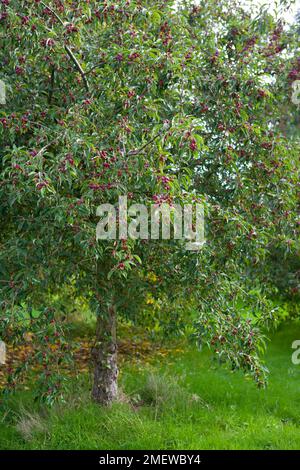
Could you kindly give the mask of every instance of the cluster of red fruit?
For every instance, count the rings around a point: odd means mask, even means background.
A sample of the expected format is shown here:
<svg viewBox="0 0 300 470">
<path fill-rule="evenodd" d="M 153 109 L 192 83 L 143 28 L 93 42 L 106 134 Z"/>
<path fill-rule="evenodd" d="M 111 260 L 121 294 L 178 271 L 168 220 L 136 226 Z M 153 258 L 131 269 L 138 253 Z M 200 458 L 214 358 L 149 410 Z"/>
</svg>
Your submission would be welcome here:
<svg viewBox="0 0 300 470">
<path fill-rule="evenodd" d="M 167 46 L 171 43 L 173 38 L 172 36 L 170 27 L 167 21 L 163 23 L 163 24 L 160 28 L 160 38 L 161 38 L 164 45 Z"/>
<path fill-rule="evenodd" d="M 264 56 L 268 57 L 272 56 L 281 52 L 285 47 L 284 42 L 280 43 L 283 30 L 283 26 L 282 23 L 279 23 L 276 28 L 275 28 L 271 37 L 270 42 L 267 47 L 264 51 Z"/>
<path fill-rule="evenodd" d="M 161 182 L 165 190 L 168 191 L 170 190 L 170 185 L 169 183 L 171 182 L 171 178 L 164 175 L 158 175 L 157 178 L 159 182 Z"/>
<path fill-rule="evenodd" d="M 298 57 L 295 61 L 293 65 L 293 67 L 291 71 L 289 72 L 288 77 L 293 81 L 300 79 L 300 57 Z"/>
<path fill-rule="evenodd" d="M 170 206 L 172 206 L 173 202 L 172 196 L 168 194 L 156 194 L 152 196 L 152 198 L 156 205 L 159 206 L 163 204 L 167 204 Z"/>
</svg>

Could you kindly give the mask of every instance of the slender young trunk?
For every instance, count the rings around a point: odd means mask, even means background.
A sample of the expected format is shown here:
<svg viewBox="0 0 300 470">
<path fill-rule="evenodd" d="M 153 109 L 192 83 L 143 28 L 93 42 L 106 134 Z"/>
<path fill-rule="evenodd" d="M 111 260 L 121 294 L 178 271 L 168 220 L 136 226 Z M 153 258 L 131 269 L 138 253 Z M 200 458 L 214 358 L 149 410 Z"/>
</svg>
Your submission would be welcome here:
<svg viewBox="0 0 300 470">
<path fill-rule="evenodd" d="M 108 308 L 105 316 L 98 316 L 96 330 L 96 343 L 92 351 L 92 356 L 94 364 L 94 380 L 92 392 L 92 398 L 98 403 L 104 405 L 109 405 L 117 398 L 118 392 L 117 379 L 118 375 L 117 356 L 116 327 L 116 312 L 115 307 L 112 305 Z"/>
</svg>

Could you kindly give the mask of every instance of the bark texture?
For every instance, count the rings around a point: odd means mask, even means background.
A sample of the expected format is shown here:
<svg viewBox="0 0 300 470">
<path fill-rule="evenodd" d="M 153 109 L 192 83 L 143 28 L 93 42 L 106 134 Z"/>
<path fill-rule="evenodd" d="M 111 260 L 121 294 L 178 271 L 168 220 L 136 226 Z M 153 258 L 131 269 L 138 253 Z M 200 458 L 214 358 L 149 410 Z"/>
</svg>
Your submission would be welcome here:
<svg viewBox="0 0 300 470">
<path fill-rule="evenodd" d="M 110 306 L 107 311 L 105 316 L 98 316 L 96 331 L 96 342 L 92 352 L 92 356 L 94 364 L 94 379 L 92 393 L 93 400 L 102 405 L 109 405 L 117 398 L 118 392 L 117 377 L 118 379 L 117 352 L 116 329 L 116 311 L 114 306 Z"/>
</svg>

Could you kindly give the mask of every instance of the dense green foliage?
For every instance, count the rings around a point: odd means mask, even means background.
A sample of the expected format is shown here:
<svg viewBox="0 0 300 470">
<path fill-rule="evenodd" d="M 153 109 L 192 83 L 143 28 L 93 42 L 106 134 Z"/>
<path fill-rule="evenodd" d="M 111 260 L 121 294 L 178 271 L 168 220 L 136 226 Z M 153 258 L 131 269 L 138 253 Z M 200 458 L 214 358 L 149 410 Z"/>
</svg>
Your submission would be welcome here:
<svg viewBox="0 0 300 470">
<path fill-rule="evenodd" d="M 297 217 L 297 183 L 299 176 L 299 147 L 296 141 L 288 140 L 279 125 L 298 45 L 296 33 L 264 11 L 255 19 L 234 1 L 204 1 L 199 4 L 155 1 L 30 1 L 3 1 L 0 25 L 2 77 L 7 86 L 7 103 L 0 111 L 1 178 L 0 243 L 1 338 L 12 341 L 24 339 L 24 328 L 42 338 L 47 352 L 51 342 L 64 341 L 59 335 L 61 317 L 54 312 L 53 298 L 64 286 L 72 292 L 69 303 L 76 297 L 84 297 L 96 314 L 106 317 L 110 305 L 116 306 L 119 314 L 136 320 L 151 290 L 155 299 L 174 306 L 188 297 L 199 312 L 197 327 L 199 341 L 208 343 L 223 361 L 252 375 L 260 385 L 264 384 L 264 369 L 258 357 L 264 345 L 260 327 L 273 322 L 277 312 L 270 308 L 269 295 L 278 294 L 273 271 L 278 268 L 273 256 L 299 256 L 299 221 Z M 96 208 L 101 203 L 115 203 L 123 193 L 136 203 L 201 201 L 205 205 L 207 244 L 200 253 L 188 253 L 181 242 L 127 240 L 112 242 L 96 242 Z M 43 312 L 42 324 L 31 314 L 25 326 L 19 308 L 24 301 L 30 313 L 34 307 Z M 44 367 L 44 384 L 52 373 L 50 359 L 39 350 L 37 358 Z M 299 295 L 294 269 L 289 284 L 282 287 L 289 294 Z M 56 377 L 43 396 L 57 393 L 60 382 Z M 17 378 L 11 377 L 10 383 L 13 387 Z"/>
</svg>

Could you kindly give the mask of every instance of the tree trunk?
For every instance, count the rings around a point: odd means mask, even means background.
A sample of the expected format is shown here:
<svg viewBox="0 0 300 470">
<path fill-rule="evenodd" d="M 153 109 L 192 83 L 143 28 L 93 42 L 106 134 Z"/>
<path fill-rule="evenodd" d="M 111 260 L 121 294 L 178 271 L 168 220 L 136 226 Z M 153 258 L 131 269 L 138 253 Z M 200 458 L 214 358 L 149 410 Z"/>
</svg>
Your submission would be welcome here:
<svg viewBox="0 0 300 470">
<path fill-rule="evenodd" d="M 116 311 L 114 306 L 110 306 L 107 310 L 105 316 L 98 316 L 97 320 L 96 335 L 96 343 L 92 350 L 92 356 L 94 364 L 94 380 L 92 392 L 92 398 L 98 403 L 104 405 L 109 405 L 117 398 L 118 392 L 117 377 L 118 377 L 117 354 L 116 329 Z"/>
</svg>

